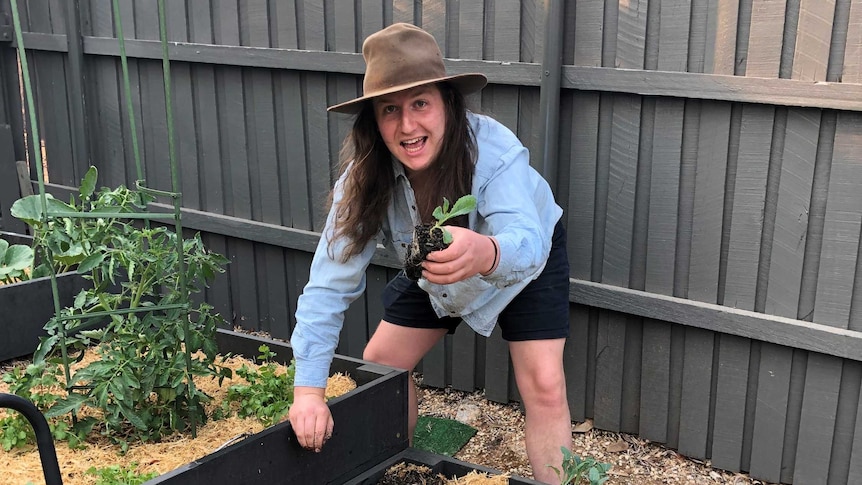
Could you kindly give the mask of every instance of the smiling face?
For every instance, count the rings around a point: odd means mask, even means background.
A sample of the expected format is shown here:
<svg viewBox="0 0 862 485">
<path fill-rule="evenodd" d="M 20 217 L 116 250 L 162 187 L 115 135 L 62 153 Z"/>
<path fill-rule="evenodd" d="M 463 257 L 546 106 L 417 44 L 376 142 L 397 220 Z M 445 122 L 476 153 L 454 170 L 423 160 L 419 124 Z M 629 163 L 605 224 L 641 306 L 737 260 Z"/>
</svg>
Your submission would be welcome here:
<svg viewBox="0 0 862 485">
<path fill-rule="evenodd" d="M 420 172 L 430 167 L 440 150 L 445 130 L 446 112 L 440 90 L 436 85 L 430 84 L 375 98 L 373 102 L 373 108 L 379 131 L 388 149 L 404 166 L 408 173 Z"/>
</svg>

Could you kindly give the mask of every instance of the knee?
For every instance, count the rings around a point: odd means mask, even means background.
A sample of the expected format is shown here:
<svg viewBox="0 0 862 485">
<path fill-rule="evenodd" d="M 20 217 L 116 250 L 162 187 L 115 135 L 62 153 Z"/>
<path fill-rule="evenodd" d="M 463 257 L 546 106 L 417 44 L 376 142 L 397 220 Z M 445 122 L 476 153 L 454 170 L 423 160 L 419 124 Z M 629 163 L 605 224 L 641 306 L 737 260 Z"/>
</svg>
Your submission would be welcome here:
<svg viewBox="0 0 862 485">
<path fill-rule="evenodd" d="M 555 373 L 539 373 L 531 375 L 523 385 L 519 385 L 519 390 L 523 401 L 526 407 L 553 408 L 559 408 L 563 406 L 567 406 L 567 399 L 565 379 L 563 373 Z"/>
<path fill-rule="evenodd" d="M 370 362 L 374 362 L 379 364 L 383 364 L 382 359 L 383 359 L 383 355 L 371 341 L 364 349 L 362 359 Z"/>
</svg>

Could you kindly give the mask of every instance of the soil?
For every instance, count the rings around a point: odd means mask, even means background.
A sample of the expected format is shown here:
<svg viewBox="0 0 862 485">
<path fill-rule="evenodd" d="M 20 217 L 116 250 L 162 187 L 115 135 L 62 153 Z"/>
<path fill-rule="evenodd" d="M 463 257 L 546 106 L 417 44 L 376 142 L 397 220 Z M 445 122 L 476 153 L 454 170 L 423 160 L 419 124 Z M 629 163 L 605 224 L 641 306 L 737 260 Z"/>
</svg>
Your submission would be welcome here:
<svg viewBox="0 0 862 485">
<path fill-rule="evenodd" d="M 431 467 L 403 462 L 394 465 L 387 469 L 383 477 L 375 485 L 508 485 L 509 481 L 507 474 L 489 475 L 483 472 L 473 471 L 461 477 L 446 477 L 441 474 L 435 474 Z"/>
<path fill-rule="evenodd" d="M 433 225 L 428 223 L 415 226 L 412 244 L 408 248 L 407 255 L 405 259 L 404 266 L 406 276 L 415 282 L 421 277 L 422 271 L 421 264 L 430 252 L 446 249 L 450 245 L 444 242 L 442 229 L 438 227 L 432 229 Z"/>
</svg>

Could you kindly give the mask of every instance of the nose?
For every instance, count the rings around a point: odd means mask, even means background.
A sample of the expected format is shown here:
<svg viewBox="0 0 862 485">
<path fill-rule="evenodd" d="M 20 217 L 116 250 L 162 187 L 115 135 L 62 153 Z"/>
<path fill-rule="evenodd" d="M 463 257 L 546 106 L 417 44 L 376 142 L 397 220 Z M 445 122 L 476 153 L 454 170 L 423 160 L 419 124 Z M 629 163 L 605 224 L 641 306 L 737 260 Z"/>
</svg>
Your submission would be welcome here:
<svg viewBox="0 0 862 485">
<path fill-rule="evenodd" d="M 412 132 L 416 125 L 412 112 L 408 109 L 401 110 L 401 128 L 403 132 L 408 133 Z"/>
</svg>

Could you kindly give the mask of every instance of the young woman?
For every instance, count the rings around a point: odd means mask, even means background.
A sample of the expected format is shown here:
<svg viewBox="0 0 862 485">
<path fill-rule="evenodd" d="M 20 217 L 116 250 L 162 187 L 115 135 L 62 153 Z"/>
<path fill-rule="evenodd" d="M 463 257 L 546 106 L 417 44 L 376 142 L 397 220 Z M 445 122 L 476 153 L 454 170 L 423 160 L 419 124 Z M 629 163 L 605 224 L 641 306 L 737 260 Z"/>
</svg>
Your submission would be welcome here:
<svg viewBox="0 0 862 485">
<path fill-rule="evenodd" d="M 463 95 L 483 89 L 487 81 L 483 74 L 447 75 L 438 45 L 430 34 L 410 24 L 395 24 L 369 36 L 362 46 L 366 65 L 363 96 L 328 109 L 357 116 L 343 147 L 340 176 L 331 194 L 331 209 L 312 263 L 309 281 L 298 301 L 297 324 L 291 339 L 296 359 L 295 398 L 288 417 L 301 445 L 318 451 L 332 433 L 334 423 L 322 395 L 347 307 L 365 290 L 365 271 L 379 242 L 394 249 L 403 261 L 416 224 L 432 221 L 432 210 L 446 198 L 451 202 L 468 193 L 477 198 L 477 210 L 447 227 L 454 239 L 447 249 L 430 253 L 423 265 L 422 278 L 416 283 L 402 273 L 390 282 L 383 292 L 384 316 L 364 352 L 363 359 L 411 370 L 432 347 L 462 321 L 486 337 L 498 323 L 508 343 L 516 379 L 526 412 L 526 447 L 535 478 L 550 483 L 560 483 L 549 465 L 559 466 L 562 460 L 561 447 L 571 448 L 571 428 L 563 365 L 563 350 L 569 331 L 568 306 L 569 269 L 560 209 L 547 183 L 530 165 L 528 152 L 511 131 L 491 118 L 468 112 Z M 411 437 L 417 416 L 416 391 L 410 383 L 409 418 Z"/>
</svg>

